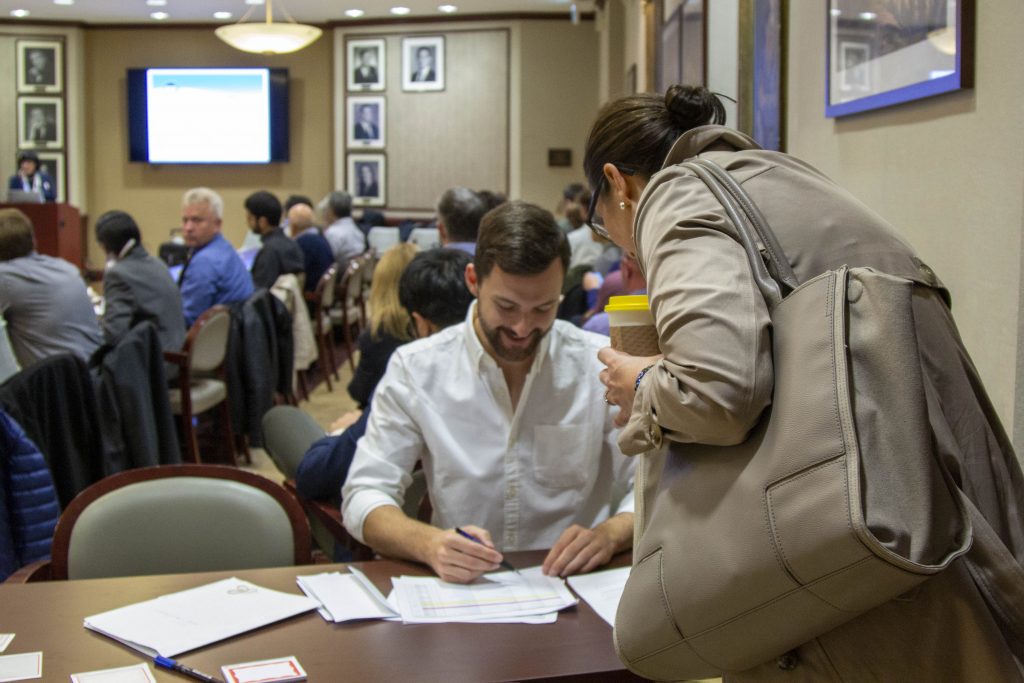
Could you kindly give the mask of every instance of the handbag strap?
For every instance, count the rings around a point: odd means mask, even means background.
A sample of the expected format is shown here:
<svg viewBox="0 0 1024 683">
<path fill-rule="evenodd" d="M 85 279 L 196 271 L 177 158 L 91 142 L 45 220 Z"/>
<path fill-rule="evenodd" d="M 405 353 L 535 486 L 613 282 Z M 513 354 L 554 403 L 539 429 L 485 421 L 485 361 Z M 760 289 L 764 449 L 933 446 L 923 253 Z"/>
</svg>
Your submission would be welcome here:
<svg viewBox="0 0 1024 683">
<path fill-rule="evenodd" d="M 778 262 L 781 251 L 765 221 L 762 226 L 775 246 L 775 253 L 768 252 L 769 261 L 776 260 L 774 271 L 781 272 L 788 270 L 794 286 L 779 281 L 770 271 L 761 253 L 754 227 L 748 225 L 754 221 L 748 210 L 755 205 L 746 194 L 724 170 L 707 160 L 695 159 L 679 164 L 690 170 L 703 181 L 725 210 L 727 216 L 735 227 L 740 242 L 744 248 L 755 281 L 770 310 L 783 300 L 782 287 L 795 288 L 796 281 L 787 262 L 781 271 Z M 736 187 L 730 187 L 708 164 L 722 172 Z M 746 200 L 746 209 L 739 198 Z"/>
</svg>

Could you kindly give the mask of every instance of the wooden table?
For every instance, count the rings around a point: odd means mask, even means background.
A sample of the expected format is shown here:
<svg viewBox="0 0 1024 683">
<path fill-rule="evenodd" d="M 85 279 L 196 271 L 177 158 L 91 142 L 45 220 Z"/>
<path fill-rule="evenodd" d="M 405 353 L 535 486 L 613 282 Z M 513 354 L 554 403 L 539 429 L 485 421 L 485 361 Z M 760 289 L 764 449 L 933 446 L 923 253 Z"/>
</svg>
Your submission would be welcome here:
<svg viewBox="0 0 1024 683">
<path fill-rule="evenodd" d="M 442 681 L 446 683 L 541 680 L 578 681 L 642 681 L 626 671 L 614 652 L 611 628 L 582 600 L 577 607 L 561 611 L 555 624 L 410 624 L 376 621 L 329 624 L 314 611 L 177 657 L 182 663 L 219 677 L 221 665 L 295 655 L 313 682 Z M 86 616 L 233 576 L 243 578 L 261 586 L 300 595 L 295 576 L 344 569 L 344 565 L 315 565 L 255 570 L 0 585 L 0 631 L 17 633 L 5 655 L 42 650 L 44 681 L 68 681 L 70 674 L 134 664 L 145 659 L 141 654 L 82 626 Z M 385 594 L 391 589 L 390 577 L 397 575 L 429 575 L 428 568 L 411 563 L 382 560 L 357 564 Z M 541 563 L 544 552 L 508 553 L 511 563 L 522 568 Z M 153 667 L 157 680 L 170 682 L 190 680 Z M 619 555 L 612 566 L 628 565 L 628 555 Z"/>
</svg>

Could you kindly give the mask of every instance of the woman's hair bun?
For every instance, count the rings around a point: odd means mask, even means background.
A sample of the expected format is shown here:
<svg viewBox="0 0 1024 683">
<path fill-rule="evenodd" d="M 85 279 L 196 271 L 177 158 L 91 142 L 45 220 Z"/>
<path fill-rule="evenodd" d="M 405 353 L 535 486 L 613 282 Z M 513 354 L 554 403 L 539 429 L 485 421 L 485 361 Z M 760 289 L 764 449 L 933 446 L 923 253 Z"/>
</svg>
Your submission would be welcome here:
<svg viewBox="0 0 1024 683">
<path fill-rule="evenodd" d="M 709 124 L 716 124 L 721 125 L 725 123 L 725 109 L 718 96 L 702 86 L 673 85 L 669 87 L 665 95 L 665 105 L 674 126 L 684 131 L 696 127 Z"/>
</svg>

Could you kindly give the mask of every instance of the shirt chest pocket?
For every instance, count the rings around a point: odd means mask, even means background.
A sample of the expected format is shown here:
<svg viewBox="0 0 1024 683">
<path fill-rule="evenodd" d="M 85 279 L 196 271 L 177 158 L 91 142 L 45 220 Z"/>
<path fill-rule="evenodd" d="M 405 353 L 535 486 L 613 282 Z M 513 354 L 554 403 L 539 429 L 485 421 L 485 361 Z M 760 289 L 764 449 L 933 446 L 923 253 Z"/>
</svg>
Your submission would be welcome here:
<svg viewBox="0 0 1024 683">
<path fill-rule="evenodd" d="M 533 473 L 538 483 L 546 488 L 561 489 L 577 489 L 585 487 L 597 473 L 596 452 L 594 445 L 595 436 L 591 431 L 592 425 L 555 425 L 534 427 Z"/>
</svg>

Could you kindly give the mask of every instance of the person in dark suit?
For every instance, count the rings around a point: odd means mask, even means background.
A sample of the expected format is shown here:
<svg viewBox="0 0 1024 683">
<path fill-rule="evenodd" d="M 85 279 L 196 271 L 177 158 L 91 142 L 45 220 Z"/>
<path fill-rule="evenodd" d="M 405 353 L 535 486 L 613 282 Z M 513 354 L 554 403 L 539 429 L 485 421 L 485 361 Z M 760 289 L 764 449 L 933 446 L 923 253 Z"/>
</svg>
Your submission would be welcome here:
<svg viewBox="0 0 1024 683">
<path fill-rule="evenodd" d="M 365 104 L 358 107 L 358 115 L 354 130 L 354 135 L 355 139 L 376 140 L 380 138 L 379 128 L 376 122 L 376 107 L 369 104 Z"/>
<path fill-rule="evenodd" d="M 180 293 L 164 263 L 150 255 L 141 243 L 141 235 L 137 224 L 131 215 L 123 211 L 115 210 L 104 213 L 96 222 L 96 239 L 107 254 L 107 267 L 103 278 L 104 308 L 101 324 L 105 344 L 114 345 L 137 324 L 148 320 L 155 324 L 161 348 L 165 351 L 180 351 L 184 342 L 186 329 Z"/>
<path fill-rule="evenodd" d="M 358 181 L 357 196 L 362 197 L 376 197 L 380 195 L 379 186 L 376 175 L 376 169 L 373 163 L 362 163 L 358 165 Z"/>
<path fill-rule="evenodd" d="M 436 81 L 436 72 L 434 66 L 434 49 L 429 47 L 420 47 L 416 53 L 417 68 L 412 77 L 412 81 L 417 82 L 431 82 Z"/>
<path fill-rule="evenodd" d="M 8 189 L 27 191 L 40 193 L 46 201 L 52 202 L 56 200 L 56 187 L 52 179 L 45 171 L 41 170 L 39 157 L 33 152 L 25 151 L 18 154 L 18 162 L 19 168 L 18 172 L 9 178 Z"/>
<path fill-rule="evenodd" d="M 251 273 L 254 287 L 270 289 L 280 276 L 288 273 L 297 274 L 305 272 L 305 264 L 303 252 L 297 244 L 286 236 L 279 225 L 282 214 L 282 204 L 271 192 L 259 191 L 250 195 L 245 201 L 246 216 L 250 229 L 261 237 L 262 246 L 253 264 Z"/>
<path fill-rule="evenodd" d="M 378 72 L 376 64 L 377 60 L 377 51 L 373 48 L 364 48 L 355 52 L 359 62 L 353 73 L 354 77 L 353 79 L 356 84 L 376 84 L 378 81 Z"/>
</svg>

